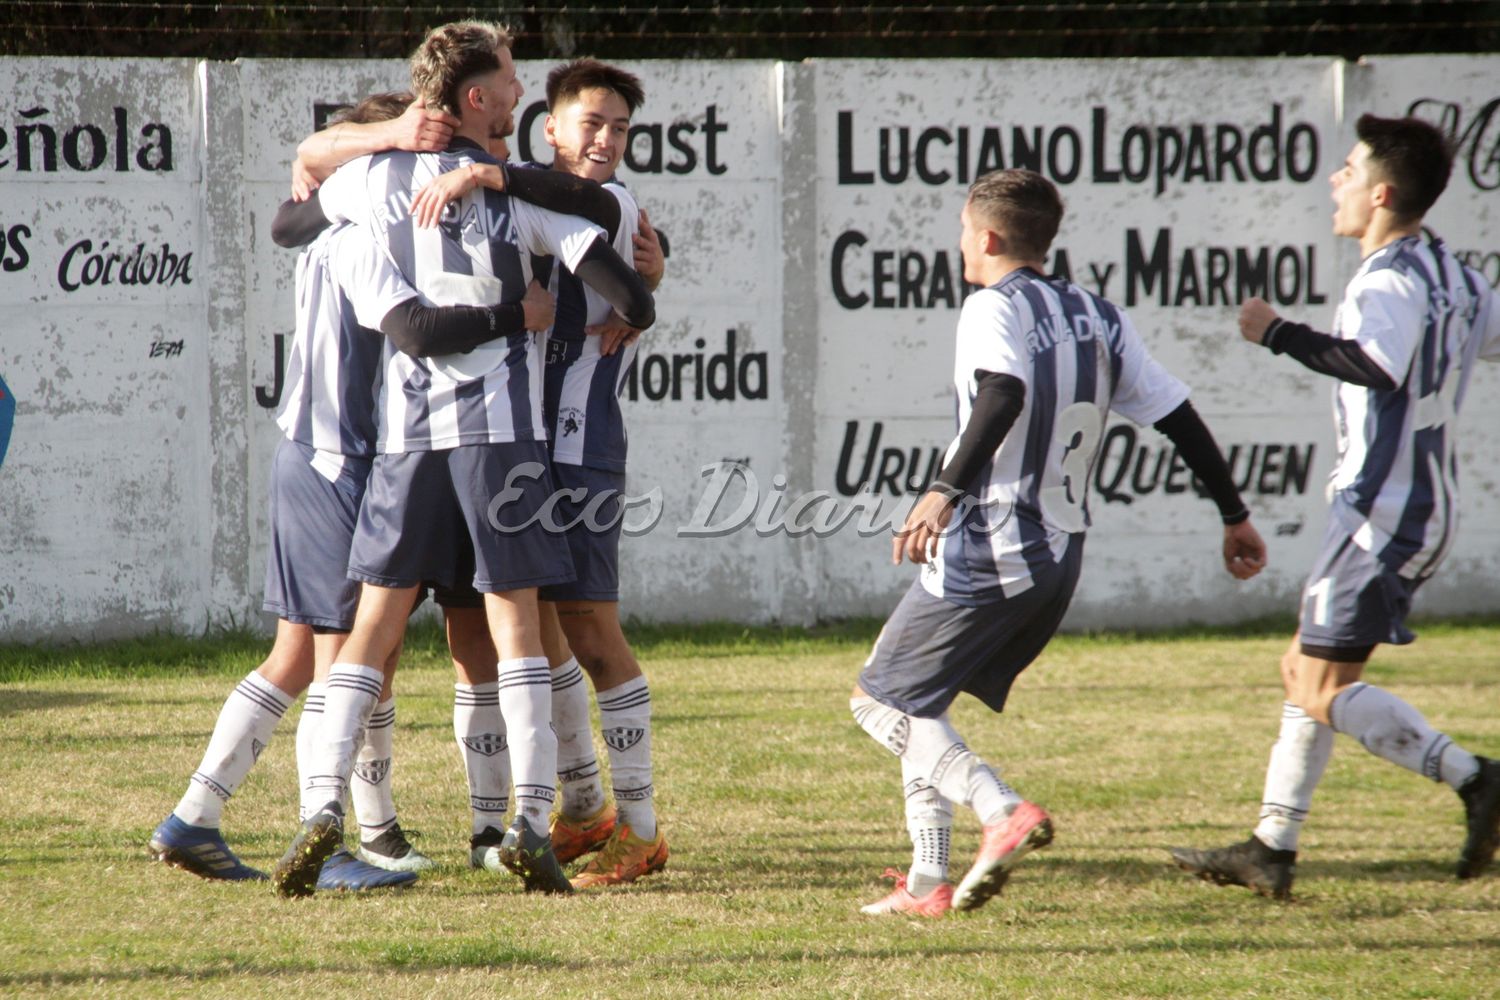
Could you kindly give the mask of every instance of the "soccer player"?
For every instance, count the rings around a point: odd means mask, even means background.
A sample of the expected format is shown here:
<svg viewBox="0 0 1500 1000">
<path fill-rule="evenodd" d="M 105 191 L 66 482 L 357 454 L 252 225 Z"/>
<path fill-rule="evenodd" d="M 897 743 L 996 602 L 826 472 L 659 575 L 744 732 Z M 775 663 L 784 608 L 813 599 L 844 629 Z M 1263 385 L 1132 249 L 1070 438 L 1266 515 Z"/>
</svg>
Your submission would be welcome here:
<svg viewBox="0 0 1500 1000">
<path fill-rule="evenodd" d="M 478 593 L 465 585 L 460 588 L 435 587 L 436 596 L 443 607 L 455 667 L 454 732 L 469 787 L 471 819 L 470 866 L 501 872 L 500 852 L 509 804 L 510 779 L 506 730 L 500 714 L 493 652 L 486 666 L 478 657 L 478 650 L 493 649 Z M 449 137 L 458 119 L 407 95 L 390 95 L 390 99 L 410 102 L 398 118 L 382 123 L 340 121 L 301 142 L 294 177 L 294 198 L 277 214 L 278 241 L 297 244 L 329 224 L 322 211 L 298 212 L 298 204 L 341 165 L 361 155 L 397 149 L 425 152 L 433 136 Z M 483 185 L 556 211 L 581 215 L 605 228 L 618 245 L 621 226 L 621 203 L 593 181 L 555 170 L 511 170 L 503 163 L 508 156 L 505 137 L 491 137 L 488 150 L 498 163 L 471 163 L 467 170 L 450 170 L 430 180 L 413 201 L 411 210 L 420 227 L 436 226 L 446 205 Z M 659 243 L 642 214 L 642 231 L 634 235 L 634 260 L 651 288 L 661 276 L 663 262 Z M 568 741 L 555 707 L 553 724 L 563 745 L 576 746 L 581 737 L 595 779 L 596 801 L 583 811 L 594 813 L 602 802 L 588 729 L 585 700 L 581 732 Z M 549 605 L 543 637 L 550 661 L 560 667 L 569 657 Z M 565 792 L 580 787 L 577 767 L 563 774 Z M 606 332 L 601 339 L 639 334 L 624 326 Z M 579 797 L 565 794 L 562 805 L 566 811 Z M 609 827 L 603 829 L 601 843 L 613 829 L 612 813 Z M 555 647 L 565 649 L 561 658 L 551 659 Z M 560 861 L 572 860 L 573 854 L 559 854 Z M 544 412 L 550 415 L 557 410 L 544 404 Z M 460 575 L 472 576 L 472 564 Z"/>
<path fill-rule="evenodd" d="M 626 883 L 665 867 L 669 851 L 654 810 L 649 687 L 622 631 L 618 611 L 619 498 L 625 487 L 626 434 L 618 395 L 634 358 L 639 331 L 614 321 L 610 305 L 564 268 L 552 270 L 550 286 L 557 299 L 557 321 L 549 334 L 544 397 L 554 475 L 562 500 L 554 507 L 558 522 L 565 525 L 577 581 L 541 588 L 543 637 L 551 668 L 561 801 L 551 824 L 553 847 L 560 864 L 600 851 L 571 882 L 576 889 Z M 664 259 L 649 221 L 615 175 L 627 147 L 631 118 L 645 97 L 638 77 L 592 58 L 557 66 L 548 76 L 545 139 L 556 150 L 552 169 L 596 181 L 618 201 L 620 222 L 613 244 L 622 257 L 631 254 L 648 286 L 654 290 L 664 273 Z M 504 181 L 498 169 L 481 167 L 470 173 L 445 173 L 418 194 L 414 212 L 425 221 L 449 201 L 468 193 L 476 184 L 497 185 Z M 596 689 L 614 783 L 614 804 L 605 799 L 590 730 L 585 670 Z M 525 178 L 527 171 L 512 170 L 509 178 Z"/>
<path fill-rule="evenodd" d="M 943 916 L 949 909 L 974 910 L 1000 891 L 1019 858 L 1053 839 L 1049 814 L 1022 797 L 967 747 L 948 719 L 948 706 L 965 690 L 999 712 L 1016 677 L 1042 650 L 1063 617 L 1077 581 L 1089 518 L 1085 492 L 1108 412 L 1114 411 L 1165 433 L 1218 506 L 1224 524 L 1223 559 L 1232 576 L 1247 580 L 1264 566 L 1265 551 L 1213 439 L 1188 399 L 1188 388 L 1153 361 L 1123 310 L 1061 279 L 1043 277 L 1044 261 L 1064 210 L 1054 185 L 1030 170 L 1000 170 L 975 181 L 960 218 L 964 279 L 982 288 L 965 301 L 958 324 L 954 376 L 960 431 L 935 482 L 914 506 L 893 544 L 893 559 L 925 564 L 877 639 L 850 698 L 855 720 L 900 759 L 913 862 L 888 896 L 863 908 L 863 913 Z M 947 878 L 953 803 L 973 808 L 983 825 L 982 848 L 955 892 Z"/>
<path fill-rule="evenodd" d="M 544 398 L 557 485 L 569 493 L 557 512 L 569 527 L 567 538 L 578 579 L 542 588 L 541 599 L 553 603 L 571 655 L 553 663 L 553 721 L 558 734 L 562 802 L 550 829 L 560 862 L 596 850 L 600 850 L 571 881 L 576 890 L 623 883 L 665 868 L 669 850 L 654 809 L 650 688 L 619 624 L 618 556 L 627 441 L 618 395 L 635 356 L 639 332 L 614 321 L 610 305 L 564 269 L 555 269 L 551 283 L 559 308 L 549 339 Z M 645 98 L 639 79 L 616 67 L 587 58 L 558 66 L 548 75 L 545 138 L 555 151 L 553 169 L 598 181 L 619 201 L 622 221 L 614 246 L 622 256 L 636 252 L 648 260 L 642 276 L 654 291 L 664 272 L 654 236 L 630 193 L 614 177 L 628 145 L 630 119 Z M 600 709 L 602 735 L 610 758 L 614 804 L 605 802 L 590 731 L 587 697 L 579 667 L 589 674 Z"/>
<path fill-rule="evenodd" d="M 550 728 L 550 681 L 539 635 L 535 588 L 573 578 L 566 544 L 535 521 L 551 490 L 540 402 L 541 351 L 538 339 L 515 335 L 496 345 L 419 362 L 397 356 L 386 379 L 378 454 L 351 551 L 349 575 L 363 582 L 353 633 L 330 672 L 319 764 L 303 801 L 321 800 L 272 874 L 282 895 L 307 895 L 342 833 L 342 804 L 359 732 L 370 716 L 390 652 L 399 644 L 407 611 L 434 555 L 454 546 L 454 524 L 431 513 L 458 505 L 476 557 L 475 588 L 484 594 L 486 614 L 498 656 L 498 702 L 507 727 L 517 811 L 499 852 L 504 864 L 521 876 L 528 891 L 571 892 L 571 886 L 555 860 L 545 826 L 555 795 L 556 739 Z M 412 58 L 413 90 L 423 101 L 460 119 L 447 151 L 440 154 L 387 153 L 348 162 L 319 188 L 313 204 L 332 220 L 352 220 L 372 234 L 425 299 L 464 303 L 518 303 L 530 281 L 533 255 L 554 256 L 604 294 L 632 326 L 648 327 L 655 317 L 650 293 L 588 222 L 536 208 L 486 188 L 451 206 L 435 231 L 417 227 L 411 213 L 413 191 L 441 172 L 493 162 L 485 151 L 488 142 L 513 132 L 513 112 L 521 95 L 505 29 L 475 21 L 434 28 Z"/>
<path fill-rule="evenodd" d="M 1456 419 L 1477 359 L 1500 359 L 1500 310 L 1485 279 L 1456 260 L 1439 238 L 1423 236 L 1422 219 L 1447 185 L 1453 152 L 1440 131 L 1419 119 L 1385 119 L 1366 114 L 1356 122 L 1357 144 L 1332 177 L 1333 232 L 1358 241 L 1364 260 L 1344 292 L 1331 335 L 1279 318 L 1267 303 L 1255 298 L 1243 304 L 1238 322 L 1243 337 L 1337 380 L 1333 396 L 1339 455 L 1331 478 L 1329 524 L 1304 590 L 1298 630 L 1280 664 L 1285 693 L 1280 734 L 1271 751 L 1258 823 L 1248 841 L 1220 849 L 1173 849 L 1179 867 L 1220 884 L 1242 885 L 1279 900 L 1290 897 L 1299 835 L 1338 731 L 1350 735 L 1373 754 L 1455 789 L 1465 808 L 1467 831 L 1456 869 L 1459 879 L 1480 875 L 1494 858 L 1500 821 L 1500 764 L 1464 750 L 1397 695 L 1361 680 L 1364 666 L 1378 643 L 1407 644 L 1416 637 L 1404 624 L 1413 595 L 1436 570 L 1454 542 L 1457 517 Z"/>
<path fill-rule="evenodd" d="M 239 862 L 218 831 L 222 808 L 259 757 L 282 714 L 304 689 L 309 694 L 298 729 L 298 763 L 305 773 L 309 744 L 321 715 L 322 679 L 352 625 L 358 588 L 345 577 L 355 520 L 376 443 L 374 386 L 379 377 L 381 323 L 399 336 L 414 317 L 454 338 L 445 348 L 490 338 L 494 311 L 465 309 L 426 310 L 369 237 L 347 226 L 345 231 L 325 234 L 298 259 L 297 323 L 290 354 L 289 388 L 278 422 L 285 434 L 273 463 L 265 608 L 278 616 L 276 641 L 264 664 L 241 681 L 223 707 L 203 759 L 178 806 L 153 834 L 149 847 L 156 858 L 211 879 L 264 879 L 266 875 Z M 411 848 L 397 822 L 390 788 L 391 740 L 395 711 L 387 685 L 362 749 L 350 795 L 371 836 L 360 854 L 377 869 L 339 851 L 320 873 L 320 887 L 358 889 L 406 883 L 431 862 Z M 355 123 L 378 121 L 402 110 L 392 95 L 377 95 L 341 117 Z M 552 300 L 538 289 L 530 301 L 532 326 L 548 326 Z M 518 330 L 523 316 L 505 317 Z"/>
</svg>

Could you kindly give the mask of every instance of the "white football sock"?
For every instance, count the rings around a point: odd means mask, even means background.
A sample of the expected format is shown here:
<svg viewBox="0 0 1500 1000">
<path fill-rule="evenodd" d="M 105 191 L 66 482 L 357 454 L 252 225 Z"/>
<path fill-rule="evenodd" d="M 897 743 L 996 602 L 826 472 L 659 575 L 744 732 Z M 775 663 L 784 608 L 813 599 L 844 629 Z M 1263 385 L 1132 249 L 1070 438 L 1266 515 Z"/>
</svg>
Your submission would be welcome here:
<svg viewBox="0 0 1500 1000">
<path fill-rule="evenodd" d="M 1334 729 L 1319 722 L 1291 702 L 1283 702 L 1279 737 L 1272 749 L 1265 782 L 1259 822 L 1254 831 L 1255 836 L 1272 849 L 1296 851 L 1302 825 L 1307 817 L 1313 793 L 1329 761 L 1334 740 Z"/>
<path fill-rule="evenodd" d="M 571 819 L 584 819 L 596 815 L 605 803 L 597 756 L 594 749 L 590 727 L 588 686 L 576 658 L 571 659 L 551 672 L 552 698 L 552 723 L 558 742 L 557 766 L 562 815 Z"/>
<path fill-rule="evenodd" d="M 359 821 L 361 842 L 370 842 L 395 825 L 397 819 L 392 787 L 393 737 L 396 712 L 393 697 L 376 705 L 367 726 L 365 741 L 356 758 L 350 790 L 351 801 Z"/>
<path fill-rule="evenodd" d="M 314 682 L 308 687 L 299 719 L 296 735 L 296 760 L 298 776 L 299 802 L 299 822 L 306 820 L 310 814 L 301 800 L 300 790 L 307 788 L 310 774 L 309 763 L 320 736 L 324 709 L 325 687 L 324 682 Z"/>
<path fill-rule="evenodd" d="M 907 889 L 912 895 L 920 898 L 947 881 L 951 840 L 952 806 L 918 771 L 913 763 L 903 759 L 901 763 L 904 784 L 906 820 L 913 847 L 912 862 L 908 872 Z"/>
<path fill-rule="evenodd" d="M 311 816 L 329 802 L 343 803 L 358 750 L 364 742 L 365 727 L 379 697 L 384 675 L 378 668 L 346 663 L 335 663 L 330 669 L 325 685 L 323 723 L 307 757 L 308 775 L 303 789 L 302 804 L 306 815 Z"/>
<path fill-rule="evenodd" d="M 910 760 L 922 776 L 948 800 L 972 808 L 985 826 L 1000 822 L 1024 801 L 1018 793 L 995 775 L 993 771 L 965 745 L 945 715 L 936 719 L 914 717 L 884 705 L 867 696 L 851 698 L 851 708 L 857 722 L 875 739 L 905 761 Z"/>
<path fill-rule="evenodd" d="M 254 671 L 237 684 L 222 707 L 209 742 L 198 768 L 192 775 L 185 793 L 173 811 L 178 818 L 189 825 L 213 828 L 219 827 L 223 805 L 237 789 L 269 741 L 277 724 L 294 699 Z"/>
<path fill-rule="evenodd" d="M 524 814 L 534 831 L 546 832 L 555 795 L 557 739 L 551 728 L 551 690 L 550 671 L 545 656 L 500 661 L 498 666 L 499 704 L 507 732 L 518 817 Z"/>
<path fill-rule="evenodd" d="M 481 834 L 487 826 L 504 832 L 509 804 L 510 772 L 505 725 L 499 708 L 498 682 L 487 682 L 476 685 L 455 683 L 454 718 L 454 733 L 463 761 L 469 792 L 472 834 Z"/>
<path fill-rule="evenodd" d="M 611 764 L 613 790 L 620 822 L 629 826 L 636 836 L 649 841 L 657 836 L 657 823 L 653 800 L 651 705 L 649 689 L 645 676 L 640 676 L 596 695 L 600 710 L 601 730 Z"/>
<path fill-rule="evenodd" d="M 1477 772 L 1478 764 L 1473 755 L 1459 747 L 1448 737 L 1432 728 L 1418 710 L 1386 690 L 1357 681 L 1335 697 L 1330 705 L 1329 714 L 1335 730 L 1353 736 L 1372 753 L 1433 780 L 1447 783 L 1456 790 Z"/>
</svg>

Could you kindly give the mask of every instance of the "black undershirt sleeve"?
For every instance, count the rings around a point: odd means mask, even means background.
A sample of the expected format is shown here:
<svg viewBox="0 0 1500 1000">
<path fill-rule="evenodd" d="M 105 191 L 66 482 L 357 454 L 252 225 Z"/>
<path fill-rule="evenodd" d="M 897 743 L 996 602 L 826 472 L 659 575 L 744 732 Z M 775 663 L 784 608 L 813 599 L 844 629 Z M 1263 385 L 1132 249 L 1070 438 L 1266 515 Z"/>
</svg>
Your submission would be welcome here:
<svg viewBox="0 0 1500 1000">
<path fill-rule="evenodd" d="M 291 249 L 300 247 L 312 242 L 331 223 L 322 210 L 316 194 L 303 203 L 290 199 L 282 203 L 273 221 L 271 233 L 273 241 L 280 247 Z"/>
<path fill-rule="evenodd" d="M 1340 338 L 1316 331 L 1306 325 L 1278 319 L 1271 322 L 1262 339 L 1262 344 L 1276 354 L 1287 354 L 1312 371 L 1333 376 L 1354 385 L 1387 391 L 1397 388 L 1394 381 L 1354 340 Z"/>
<path fill-rule="evenodd" d="M 613 243 L 621 222 L 620 202 L 601 185 L 591 180 L 552 169 L 522 168 L 518 169 L 502 166 L 506 183 L 506 193 L 551 211 L 579 216 L 606 229 L 609 241 Z"/>
<path fill-rule="evenodd" d="M 431 307 L 423 305 L 414 297 L 391 309 L 381 321 L 381 330 L 402 352 L 414 357 L 467 352 L 480 344 L 524 330 L 524 311 L 520 301 L 492 306 L 465 306 Z"/>
<path fill-rule="evenodd" d="M 1025 383 L 1011 375 L 981 370 L 975 370 L 977 388 L 969 419 L 960 437 L 957 449 L 938 475 L 931 487 L 952 497 L 970 490 L 985 464 L 991 460 L 1023 408 L 1025 399 Z"/>
<path fill-rule="evenodd" d="M 630 326 L 644 330 L 655 322 L 654 298 L 638 274 L 622 260 L 609 245 L 597 236 L 574 271 L 575 275 L 600 294 Z"/>
<path fill-rule="evenodd" d="M 1248 519 L 1249 514 L 1233 481 L 1227 464 L 1211 433 L 1189 401 L 1185 402 L 1152 425 L 1171 440 L 1190 471 L 1198 478 L 1214 501 L 1226 525 L 1238 524 Z"/>
</svg>

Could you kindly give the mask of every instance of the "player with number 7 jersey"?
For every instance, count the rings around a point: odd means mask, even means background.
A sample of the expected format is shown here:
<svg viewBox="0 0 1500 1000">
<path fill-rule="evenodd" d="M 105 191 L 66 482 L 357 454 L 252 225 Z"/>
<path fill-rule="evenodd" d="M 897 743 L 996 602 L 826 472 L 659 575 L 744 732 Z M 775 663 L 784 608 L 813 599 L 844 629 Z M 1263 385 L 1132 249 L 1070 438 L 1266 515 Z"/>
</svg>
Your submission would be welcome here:
<svg viewBox="0 0 1500 1000">
<path fill-rule="evenodd" d="M 958 322 L 955 369 L 959 432 L 931 489 L 918 500 L 893 545 L 893 557 L 926 565 L 882 630 L 851 695 L 851 709 L 862 728 L 899 757 L 914 861 L 889 895 L 863 908 L 865 913 L 940 916 L 950 909 L 974 910 L 999 892 L 1019 858 L 1053 840 L 1052 820 L 1040 806 L 1025 800 L 967 747 L 948 719 L 948 707 L 964 691 L 1000 712 L 1017 677 L 1043 649 L 1062 620 L 1078 580 L 1087 515 L 1087 483 L 1110 410 L 1165 432 L 1218 506 L 1225 527 L 1223 558 L 1231 575 L 1247 580 L 1264 566 L 1265 550 L 1214 440 L 1188 401 L 1188 388 L 1153 360 L 1122 310 L 1064 280 L 1044 276 L 1041 268 L 1064 211 L 1055 185 L 1030 170 L 1002 170 L 976 180 L 961 216 L 964 278 L 983 287 L 967 299 Z M 985 828 L 979 855 L 955 890 L 947 880 L 953 803 L 972 807 Z"/>
</svg>

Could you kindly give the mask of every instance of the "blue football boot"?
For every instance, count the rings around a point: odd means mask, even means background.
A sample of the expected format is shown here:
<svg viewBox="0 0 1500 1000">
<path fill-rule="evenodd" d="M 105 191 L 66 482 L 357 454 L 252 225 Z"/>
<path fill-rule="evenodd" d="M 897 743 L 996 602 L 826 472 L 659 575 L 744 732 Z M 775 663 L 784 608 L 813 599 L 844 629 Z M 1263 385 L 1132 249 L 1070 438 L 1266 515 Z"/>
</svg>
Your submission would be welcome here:
<svg viewBox="0 0 1500 1000">
<path fill-rule="evenodd" d="M 207 879 L 239 881 L 244 880 L 265 880 L 268 876 L 263 872 L 243 864 L 227 845 L 217 828 L 200 827 L 187 824 L 172 813 L 153 832 L 148 843 L 148 849 L 154 859 Z"/>
<path fill-rule="evenodd" d="M 408 885 L 417 880 L 418 876 L 415 871 L 389 871 L 362 861 L 341 847 L 325 861 L 318 876 L 315 888 L 319 891 L 341 890 L 359 891 Z"/>
</svg>

